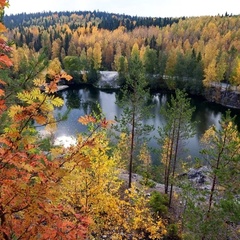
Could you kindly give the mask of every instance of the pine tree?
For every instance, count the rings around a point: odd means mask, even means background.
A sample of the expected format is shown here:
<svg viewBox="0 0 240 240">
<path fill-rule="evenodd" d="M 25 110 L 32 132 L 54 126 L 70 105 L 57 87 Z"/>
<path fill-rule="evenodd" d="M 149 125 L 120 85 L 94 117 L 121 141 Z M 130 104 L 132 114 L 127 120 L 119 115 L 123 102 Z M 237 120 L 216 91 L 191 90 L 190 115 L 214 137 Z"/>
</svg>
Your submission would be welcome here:
<svg viewBox="0 0 240 240">
<path fill-rule="evenodd" d="M 149 95 L 147 87 L 147 83 L 145 77 L 145 73 L 140 58 L 138 45 L 134 44 L 128 64 L 128 70 L 125 74 L 126 79 L 126 83 L 124 88 L 122 92 L 121 99 L 118 100 L 118 104 L 123 108 L 123 112 L 120 119 L 116 119 L 118 123 L 117 129 L 122 132 L 126 133 L 130 138 L 130 143 L 129 166 L 129 178 L 128 187 L 131 188 L 132 182 L 132 176 L 134 160 L 138 147 L 139 142 L 143 136 L 143 135 L 148 133 L 151 129 L 151 127 L 144 124 L 143 122 L 146 118 L 149 113 L 149 109 L 147 106 L 147 102 Z"/>
<path fill-rule="evenodd" d="M 194 123 L 191 122 L 192 115 L 194 111 L 194 107 L 191 107 L 190 101 L 185 93 L 177 89 L 176 92 L 176 97 L 172 96 L 170 103 L 168 103 L 166 107 L 161 109 L 161 112 L 164 116 L 166 120 L 166 124 L 161 128 L 158 129 L 159 135 L 159 141 L 162 146 L 161 153 L 161 160 L 164 165 L 164 177 L 165 193 L 169 195 L 169 207 L 171 206 L 173 193 L 173 187 L 174 179 L 176 176 L 177 167 L 179 163 L 181 154 L 183 150 L 184 141 L 188 140 L 194 133 Z"/>
<path fill-rule="evenodd" d="M 230 111 L 226 111 L 226 115 L 220 122 L 221 127 L 219 130 L 214 126 L 207 130 L 203 136 L 202 140 L 206 147 L 202 151 L 203 155 L 209 164 L 212 170 L 212 179 L 211 188 L 208 197 L 208 201 L 207 210 L 205 214 L 205 218 L 206 222 L 211 222 L 214 218 L 215 213 L 216 209 L 220 214 L 221 210 L 224 215 L 224 220 L 227 222 L 233 222 L 233 215 L 237 216 L 233 209 L 224 208 L 224 206 L 230 205 L 234 206 L 235 204 L 236 209 L 239 209 L 239 203 L 235 201 L 235 197 L 240 193 L 239 180 L 240 182 L 240 137 L 238 132 L 237 127 L 234 123 L 234 118 L 231 118 Z M 202 239 L 206 239 L 209 233 L 205 232 Z M 240 217 L 238 213 L 238 222 L 240 219 Z M 217 198 L 221 198 L 220 203 L 218 203 L 219 199 Z M 220 225 L 224 226 L 223 221 Z"/>
<path fill-rule="evenodd" d="M 240 136 L 234 121 L 235 117 L 230 117 L 230 111 L 227 111 L 225 116 L 220 121 L 220 127 L 212 126 L 205 132 L 202 138 L 203 149 L 201 150 L 202 156 L 202 160 L 208 167 L 207 173 L 208 179 L 203 188 L 185 182 L 184 190 L 182 195 L 185 206 L 185 210 L 183 216 L 183 229 L 186 239 L 194 239 L 198 240 L 209 239 L 239 239 L 240 235 L 236 227 L 240 220 L 240 205 L 237 197 L 240 192 L 240 188 L 239 184 L 240 180 Z"/>
</svg>

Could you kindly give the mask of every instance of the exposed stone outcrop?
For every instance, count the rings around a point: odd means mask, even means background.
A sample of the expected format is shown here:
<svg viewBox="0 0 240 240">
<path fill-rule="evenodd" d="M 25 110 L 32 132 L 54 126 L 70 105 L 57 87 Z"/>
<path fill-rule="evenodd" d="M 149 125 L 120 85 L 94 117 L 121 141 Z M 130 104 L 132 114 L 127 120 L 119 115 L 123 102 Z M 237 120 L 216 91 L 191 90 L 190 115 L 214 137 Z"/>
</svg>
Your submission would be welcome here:
<svg viewBox="0 0 240 240">
<path fill-rule="evenodd" d="M 120 88 L 118 81 L 118 79 L 119 75 L 117 71 L 100 71 L 100 77 L 98 81 L 95 85 L 95 87 L 102 89 L 116 89 Z"/>
<path fill-rule="evenodd" d="M 188 179 L 198 188 L 206 188 L 210 189 L 211 183 L 212 182 L 210 176 L 211 171 L 207 166 L 203 166 L 201 167 L 196 169 L 194 168 L 190 168 L 187 174 Z"/>
<path fill-rule="evenodd" d="M 240 109 L 240 93 L 239 91 L 229 90 L 224 89 L 220 87 L 212 87 L 205 90 L 205 97 L 208 101 L 217 103 L 227 107 Z"/>
</svg>

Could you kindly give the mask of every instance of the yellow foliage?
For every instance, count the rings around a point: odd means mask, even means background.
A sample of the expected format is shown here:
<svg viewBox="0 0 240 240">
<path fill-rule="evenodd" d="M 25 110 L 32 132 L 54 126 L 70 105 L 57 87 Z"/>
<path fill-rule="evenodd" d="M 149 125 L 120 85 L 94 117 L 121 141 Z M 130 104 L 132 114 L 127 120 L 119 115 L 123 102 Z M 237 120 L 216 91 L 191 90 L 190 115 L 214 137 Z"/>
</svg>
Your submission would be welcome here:
<svg viewBox="0 0 240 240">
<path fill-rule="evenodd" d="M 48 76 L 50 79 L 54 79 L 54 78 L 56 75 L 61 73 L 61 64 L 58 58 L 54 58 L 50 63 L 48 67 Z"/>
<path fill-rule="evenodd" d="M 37 87 L 45 86 L 46 84 L 46 82 L 44 78 L 37 78 L 33 80 L 34 85 Z"/>
<path fill-rule="evenodd" d="M 162 147 L 161 159 L 162 163 L 166 165 L 167 167 L 169 164 L 170 160 L 171 146 L 172 140 L 168 137 L 166 137 L 164 141 L 164 143 Z"/>
<path fill-rule="evenodd" d="M 8 134 L 8 135 L 11 139 L 15 139 L 19 137 L 20 135 L 19 131 L 15 127 L 11 126 L 11 128 L 7 127 L 4 129 L 4 132 Z"/>
<path fill-rule="evenodd" d="M 214 146 L 209 145 L 211 144 L 210 139 L 216 137 L 215 126 L 211 126 L 210 128 L 206 130 L 201 140 L 202 143 L 208 144 L 209 148 L 213 148 Z"/>
<path fill-rule="evenodd" d="M 151 162 L 152 162 L 150 153 L 146 143 L 144 143 L 140 150 L 139 157 L 139 158 L 143 163 L 145 167 L 146 167 L 150 166 Z"/>
<path fill-rule="evenodd" d="M 122 164 L 118 167 L 126 168 L 126 167 L 128 163 L 130 152 L 130 147 L 129 142 L 130 138 L 127 134 L 123 133 L 121 133 L 120 136 L 120 138 L 116 147 L 114 153 L 115 158 L 119 159 L 119 162 Z"/>
<path fill-rule="evenodd" d="M 51 104 L 56 107 L 61 107 L 64 103 L 63 99 L 59 97 L 55 97 L 53 96 L 49 99 L 51 99 Z"/>
<path fill-rule="evenodd" d="M 38 88 L 34 88 L 30 91 L 24 91 L 17 94 L 18 99 L 27 103 L 30 105 L 30 104 L 34 103 L 34 99 L 35 100 L 40 97 L 38 96 L 41 95 L 40 89 Z"/>
<path fill-rule="evenodd" d="M 14 117 L 16 113 L 21 112 L 22 112 L 24 108 L 22 106 L 18 105 L 15 105 L 11 106 L 8 112 L 8 114 L 12 119 Z"/>
<path fill-rule="evenodd" d="M 112 156 L 108 154 L 110 149 L 107 135 L 103 129 L 98 132 L 94 132 L 88 140 L 79 134 L 77 146 L 71 148 L 71 153 L 68 152 L 62 160 L 64 169 L 70 171 L 70 174 L 62 179 L 61 187 L 62 201 L 73 205 L 93 219 L 89 231 L 89 238 L 93 232 L 94 235 L 100 237 L 103 235 L 109 236 L 109 239 L 125 239 L 132 235 L 137 239 L 145 239 L 140 237 L 149 232 L 152 239 L 157 239 L 165 234 L 165 225 L 161 219 L 154 220 L 151 212 L 148 207 L 148 199 L 145 198 L 144 191 L 139 192 L 134 188 L 120 196 L 120 188 L 122 183 L 119 179 L 119 160 L 118 153 L 114 152 Z M 60 155 L 56 151 L 55 156 Z"/>
</svg>

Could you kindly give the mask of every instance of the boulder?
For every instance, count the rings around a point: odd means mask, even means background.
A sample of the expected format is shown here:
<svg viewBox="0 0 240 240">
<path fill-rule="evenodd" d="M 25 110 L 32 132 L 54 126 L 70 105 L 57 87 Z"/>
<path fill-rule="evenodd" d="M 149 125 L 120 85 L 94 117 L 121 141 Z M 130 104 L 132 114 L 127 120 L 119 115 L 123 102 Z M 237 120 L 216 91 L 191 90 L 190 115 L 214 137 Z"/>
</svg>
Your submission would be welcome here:
<svg viewBox="0 0 240 240">
<path fill-rule="evenodd" d="M 209 168 L 207 166 L 203 166 L 197 169 L 193 168 L 191 168 L 187 174 L 188 179 L 194 183 L 199 184 L 197 185 L 209 184 L 211 182 L 209 177 L 209 173 L 211 172 Z"/>
</svg>

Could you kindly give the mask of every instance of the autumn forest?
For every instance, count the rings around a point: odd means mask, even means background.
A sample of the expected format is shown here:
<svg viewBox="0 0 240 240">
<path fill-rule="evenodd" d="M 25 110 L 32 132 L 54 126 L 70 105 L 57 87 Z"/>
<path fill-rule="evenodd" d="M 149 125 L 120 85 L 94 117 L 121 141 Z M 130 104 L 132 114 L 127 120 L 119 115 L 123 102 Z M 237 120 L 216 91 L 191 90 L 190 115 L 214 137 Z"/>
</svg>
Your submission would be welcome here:
<svg viewBox="0 0 240 240">
<path fill-rule="evenodd" d="M 31 54 L 45 47 L 47 48 L 47 56 L 49 60 L 59 59 L 63 68 L 71 72 L 83 70 L 109 70 L 124 71 L 121 61 L 128 61 L 133 45 L 138 44 L 141 59 L 148 75 L 159 74 L 159 80 L 152 84 L 159 85 L 163 76 L 168 75 L 169 79 L 166 83 L 168 88 L 172 89 L 181 86 L 195 93 L 201 93 L 203 85 L 207 87 L 214 83 L 226 82 L 238 86 L 239 82 L 239 33 L 239 16 L 220 16 L 176 19 L 166 18 L 159 19 L 141 18 L 96 12 L 54 13 L 48 13 L 27 15 L 23 14 L 12 16 L 6 16 L 4 20 L 6 25 L 9 29 L 8 34 L 8 39 L 13 40 L 16 45 L 16 58 L 13 58 L 16 73 L 23 56 L 22 51 Z M 89 75 L 89 81 L 94 81 Z"/>
<path fill-rule="evenodd" d="M 97 239 L 127 239 L 200 240 L 236 240 L 240 238 L 240 134 L 230 110 L 227 111 L 220 121 L 220 129 L 212 125 L 201 137 L 201 157 L 190 163 L 181 154 L 185 142 L 193 136 L 195 123 L 191 121 L 195 109 L 191 104 L 189 95 L 201 96 L 211 101 L 240 108 L 240 15 L 235 16 L 227 14 L 220 16 L 169 18 L 146 18 L 95 11 L 25 13 L 14 15 L 4 15 L 4 9 L 10 5 L 7 0 L 0 0 L 0 193 L 0 239 L 8 240 Z M 85 116 L 79 116 L 78 123 L 87 126 L 86 132 L 79 133 L 76 137 L 76 144 L 66 148 L 54 144 L 53 137 L 59 121 L 64 121 L 68 114 L 56 117 L 54 110 L 61 107 L 65 101 L 57 94 L 59 85 L 63 84 L 73 88 L 84 84 L 93 86 L 99 81 L 100 71 L 118 71 L 119 96 L 116 103 L 124 109 L 120 118 L 107 119 L 100 108 Z M 171 98 L 166 106 L 159 110 L 165 119 L 165 125 L 157 130 L 158 149 L 150 149 L 148 145 L 148 134 L 154 129 L 143 120 L 151 112 L 147 103 L 152 90 L 171 92 Z M 160 166 L 152 166 L 151 151 L 157 151 Z M 47 135 L 43 137 L 39 132 L 37 126 L 45 127 Z"/>
</svg>

